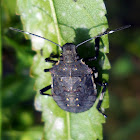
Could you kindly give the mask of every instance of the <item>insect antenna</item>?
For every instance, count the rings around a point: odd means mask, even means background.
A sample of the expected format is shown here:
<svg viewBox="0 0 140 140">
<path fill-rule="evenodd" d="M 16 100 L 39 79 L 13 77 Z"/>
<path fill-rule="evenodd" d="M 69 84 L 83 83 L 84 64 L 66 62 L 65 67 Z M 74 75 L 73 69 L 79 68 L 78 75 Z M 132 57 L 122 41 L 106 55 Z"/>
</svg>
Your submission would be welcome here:
<svg viewBox="0 0 140 140">
<path fill-rule="evenodd" d="M 50 40 L 35 34 L 28 32 L 18 29 L 11 27 L 9 27 L 9 29 L 19 32 L 21 32 L 27 34 L 28 34 L 41 38 L 50 42 L 62 48 L 60 45 Z"/>
<path fill-rule="evenodd" d="M 81 45 L 95 38 L 101 37 L 102 36 L 108 34 L 114 33 L 114 32 L 122 30 L 130 27 L 132 25 L 128 25 L 121 27 L 110 31 L 106 31 L 96 36 L 84 41 L 85 42 L 82 42 L 75 47 L 77 48 Z"/>
</svg>

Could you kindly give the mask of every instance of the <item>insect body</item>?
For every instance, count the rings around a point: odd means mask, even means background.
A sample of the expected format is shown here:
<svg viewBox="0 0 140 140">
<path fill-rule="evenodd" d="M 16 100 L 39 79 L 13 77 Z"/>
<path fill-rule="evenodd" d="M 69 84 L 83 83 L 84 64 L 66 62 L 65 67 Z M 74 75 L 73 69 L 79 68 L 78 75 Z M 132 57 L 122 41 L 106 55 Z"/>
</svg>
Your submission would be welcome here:
<svg viewBox="0 0 140 140">
<path fill-rule="evenodd" d="M 75 48 L 76 48 L 74 44 L 73 44 L 68 43 L 63 46 L 63 56 L 62 54 L 63 60 L 59 60 L 61 61 L 51 69 L 50 70 L 53 80 L 52 95 L 54 99 L 60 108 L 67 111 L 76 113 L 85 111 L 92 107 L 96 99 L 96 89 L 93 78 L 92 73 L 93 73 L 91 69 L 85 64 L 80 60 L 78 60 Z"/>
<path fill-rule="evenodd" d="M 99 35 L 89 39 L 75 46 L 75 45 L 71 43 L 67 43 L 61 47 L 61 46 L 43 37 L 27 32 L 22 31 L 22 30 L 11 28 L 9 29 L 15 30 L 19 32 L 25 32 L 23 33 L 34 35 L 49 41 L 53 43 L 62 48 L 62 56 L 60 57 L 60 61 L 56 62 L 58 61 L 51 60 L 51 58 L 46 58 L 45 60 L 46 62 L 50 62 L 56 64 L 50 69 L 46 69 L 43 71 L 48 72 L 50 72 L 52 76 L 52 85 L 50 85 L 40 90 L 40 94 L 45 95 L 52 96 L 60 108 L 69 112 L 80 113 L 78 112 L 83 112 L 91 108 L 95 102 L 97 98 L 97 92 L 96 85 L 102 86 L 103 87 L 100 95 L 99 101 L 97 105 L 97 108 L 101 114 L 102 113 L 105 116 L 100 109 L 103 98 L 106 91 L 107 83 L 105 82 L 100 82 L 96 76 L 96 71 L 94 66 L 93 69 L 89 68 L 84 62 L 86 61 L 97 60 L 99 52 L 99 37 L 104 36 L 102 35 L 108 34 L 130 27 L 130 25 L 128 25 L 111 31 L 105 32 Z M 93 58 L 79 59 L 79 57 L 76 52 L 76 49 L 81 45 L 95 38 L 95 54 L 96 54 Z M 52 87 L 52 95 L 45 93 L 45 92 Z M 53 55 L 50 57 L 55 58 L 59 56 Z"/>
</svg>

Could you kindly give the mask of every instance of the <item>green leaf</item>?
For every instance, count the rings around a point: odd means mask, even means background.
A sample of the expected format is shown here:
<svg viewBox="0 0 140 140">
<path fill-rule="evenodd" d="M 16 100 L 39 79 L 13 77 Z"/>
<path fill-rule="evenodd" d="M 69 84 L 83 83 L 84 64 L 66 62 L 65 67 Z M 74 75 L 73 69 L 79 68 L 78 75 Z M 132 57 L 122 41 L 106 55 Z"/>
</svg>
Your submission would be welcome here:
<svg viewBox="0 0 140 140">
<path fill-rule="evenodd" d="M 97 35 L 105 31 L 108 26 L 107 21 L 105 16 L 106 12 L 105 6 L 102 0 L 87 0 L 89 1 L 81 0 L 76 1 L 72 0 L 44 0 L 40 1 L 36 0 L 33 1 L 29 0 L 17 0 L 18 10 L 18 14 L 20 14 L 24 29 L 24 30 L 44 37 L 62 46 L 67 42 L 76 44 L 80 43 L 85 40 Z M 31 75 L 35 77 L 36 79 L 35 87 L 37 91 L 35 102 L 35 106 L 37 110 L 42 111 L 42 118 L 45 123 L 43 139 L 48 140 L 73 140 L 83 140 L 87 139 L 90 140 L 103 139 L 102 132 L 102 123 L 105 123 L 105 119 L 102 114 L 97 111 L 96 107 L 98 100 L 97 100 L 92 108 L 88 111 L 81 113 L 77 114 L 73 113 L 69 113 L 59 108 L 55 102 L 52 97 L 42 96 L 39 94 L 39 90 L 51 84 L 51 77 L 50 73 L 44 73 L 43 69 L 52 67 L 52 64 L 48 63 L 45 63 L 44 58 L 49 57 L 52 52 L 59 55 L 62 50 L 52 43 L 33 36 L 28 36 L 32 42 L 32 47 L 37 53 L 34 57 L 34 61 L 33 65 L 31 69 Z M 110 64 L 105 53 L 109 52 L 107 36 L 104 36 L 101 38 L 99 60 L 96 65 L 99 71 L 100 80 L 108 81 L 108 69 L 110 69 Z M 78 48 L 78 53 L 83 57 L 90 56 L 94 56 L 94 39 L 89 44 L 89 42 L 83 45 Z M 106 108 L 109 106 L 108 101 L 108 91 L 102 106 L 102 107 Z M 43 55 L 42 57 L 39 50 L 43 50 Z M 51 89 L 47 93 L 51 93 Z M 93 65 L 93 61 L 92 63 L 89 65 Z M 98 90 L 98 96 L 100 93 Z"/>
<path fill-rule="evenodd" d="M 9 139 L 12 140 L 36 140 L 40 139 L 41 135 L 42 128 L 39 126 L 35 127 L 33 127 L 25 131 L 20 131 L 22 130 L 18 131 L 14 130 L 8 131 L 8 130 L 4 132 L 3 131 L 2 139 L 9 140 Z"/>
</svg>

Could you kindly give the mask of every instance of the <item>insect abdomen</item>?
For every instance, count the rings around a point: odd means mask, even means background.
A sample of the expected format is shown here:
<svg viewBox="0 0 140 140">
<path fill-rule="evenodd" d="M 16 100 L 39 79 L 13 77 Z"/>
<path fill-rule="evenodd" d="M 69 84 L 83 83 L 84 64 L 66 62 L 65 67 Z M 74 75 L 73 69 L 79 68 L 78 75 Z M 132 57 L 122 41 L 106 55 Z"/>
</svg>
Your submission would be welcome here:
<svg viewBox="0 0 140 140">
<path fill-rule="evenodd" d="M 83 112 L 91 108 L 93 105 L 96 99 L 96 89 L 94 89 L 94 87 L 91 75 L 86 75 L 83 77 L 64 77 L 54 76 L 53 81 L 53 86 L 54 84 L 53 91 L 53 97 L 56 102 L 60 108 L 69 112 L 75 112 L 73 113 Z M 59 83 L 58 81 L 59 79 Z"/>
</svg>

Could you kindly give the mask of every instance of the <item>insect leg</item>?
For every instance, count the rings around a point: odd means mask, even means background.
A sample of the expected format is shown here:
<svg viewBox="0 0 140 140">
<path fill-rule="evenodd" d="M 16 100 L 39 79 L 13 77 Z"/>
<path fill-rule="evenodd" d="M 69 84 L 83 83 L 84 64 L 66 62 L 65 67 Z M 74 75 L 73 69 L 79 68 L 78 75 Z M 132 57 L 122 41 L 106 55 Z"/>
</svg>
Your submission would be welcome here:
<svg viewBox="0 0 140 140">
<path fill-rule="evenodd" d="M 93 76 L 96 80 L 98 77 L 98 72 L 96 68 L 97 67 L 92 67 L 93 72 Z"/>
<path fill-rule="evenodd" d="M 58 55 L 51 54 L 50 57 L 50 58 L 46 58 L 45 61 L 48 62 L 54 63 L 54 64 L 58 62 L 59 61 L 51 60 L 51 58 L 57 58 L 60 56 Z"/>
<path fill-rule="evenodd" d="M 48 57 L 47 59 L 46 57 L 45 62 L 50 62 L 54 64 L 58 62 L 59 61 L 51 60 L 51 58 L 58 58 L 60 56 L 58 55 L 51 54 L 49 59 Z M 44 72 L 49 72 L 50 69 L 44 69 Z M 60 58 L 61 60 L 61 57 Z"/>
<path fill-rule="evenodd" d="M 106 91 L 106 86 L 107 88 L 108 83 L 95 82 L 97 83 L 95 84 L 99 84 L 98 85 L 103 87 L 99 100 L 99 101 L 96 108 L 97 108 L 100 113 L 104 115 L 105 119 L 107 117 L 101 110 L 101 105 L 103 101 L 104 95 Z"/>
<path fill-rule="evenodd" d="M 46 58 L 45 61 L 45 62 L 49 62 L 54 63 L 54 64 L 58 62 L 59 61 L 51 60 L 50 58 Z"/>
<path fill-rule="evenodd" d="M 95 56 L 94 57 L 84 58 L 83 61 L 90 61 L 97 60 L 99 55 L 99 46 L 100 38 L 98 36 L 95 40 Z"/>
<path fill-rule="evenodd" d="M 56 54 L 55 56 L 52 52 L 50 56 L 52 58 L 58 58 L 60 56 Z"/>
<path fill-rule="evenodd" d="M 44 69 L 44 72 L 49 72 L 50 69 Z"/>
<path fill-rule="evenodd" d="M 45 93 L 44 92 L 50 89 L 51 89 L 51 85 L 48 86 L 40 90 L 40 94 L 43 95 L 52 96 L 52 95 Z"/>
<path fill-rule="evenodd" d="M 98 36 L 95 40 L 95 55 L 94 59 L 97 60 L 99 55 L 99 46 L 100 38 Z"/>
</svg>

